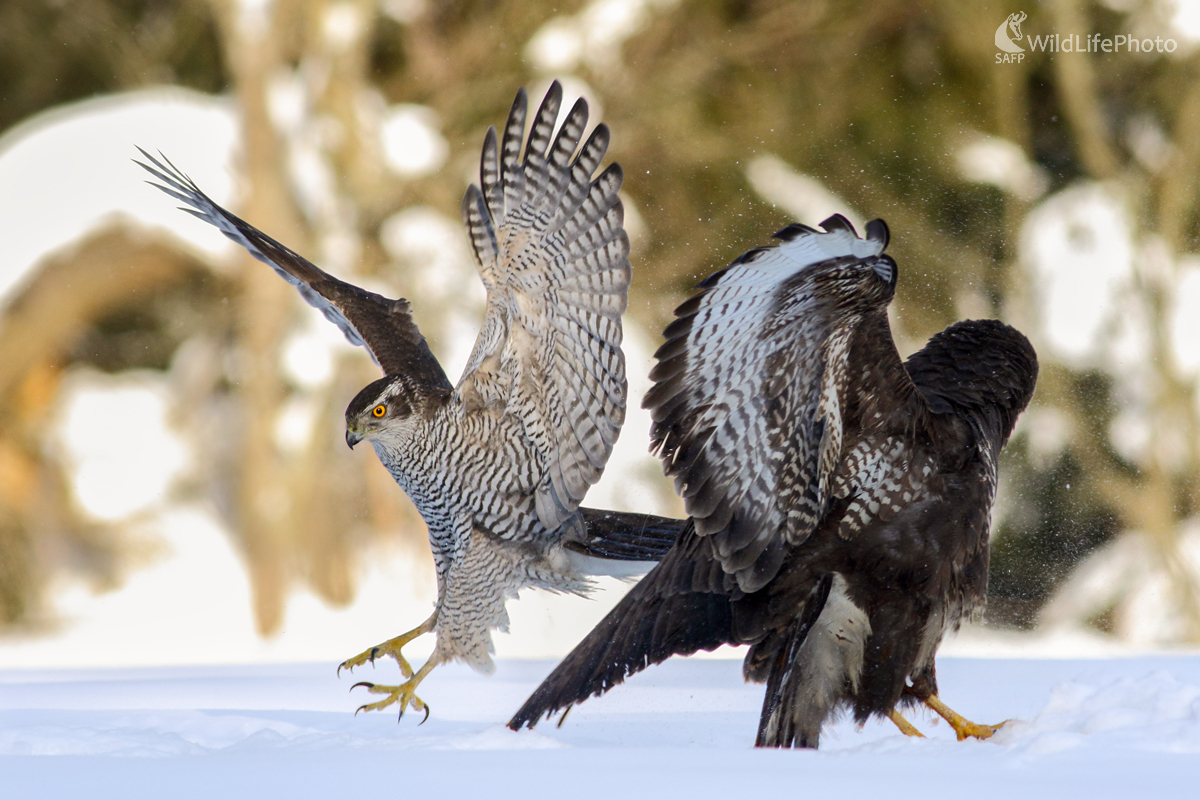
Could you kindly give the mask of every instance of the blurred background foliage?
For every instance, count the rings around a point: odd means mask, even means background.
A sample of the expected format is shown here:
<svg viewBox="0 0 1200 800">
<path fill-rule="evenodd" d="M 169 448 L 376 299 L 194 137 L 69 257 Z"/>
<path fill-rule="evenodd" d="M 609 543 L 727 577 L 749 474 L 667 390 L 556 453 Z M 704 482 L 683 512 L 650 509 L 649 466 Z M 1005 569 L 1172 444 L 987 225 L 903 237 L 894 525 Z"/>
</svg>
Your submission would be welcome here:
<svg viewBox="0 0 1200 800">
<path fill-rule="evenodd" d="M 1195 373 L 1174 320 L 1200 311 L 1181 307 L 1179 288 L 1196 270 L 1200 160 L 1200 57 L 1186 38 L 1174 54 L 1026 54 L 1019 64 L 996 64 L 993 31 L 1016 4 L 930 0 L 837 3 L 770 0 L 262 0 L 6 0 L 0 7 L 0 131 L 72 101 L 169 83 L 234 98 L 240 114 L 238 214 L 338 273 L 387 286 L 410 297 L 434 346 L 449 324 L 387 238 L 388 222 L 407 208 L 430 208 L 454 220 L 486 126 L 502 122 L 517 86 L 537 97 L 551 76 L 588 97 L 614 132 L 610 156 L 624 166 L 635 272 L 629 315 L 651 331 L 660 330 L 694 282 L 797 218 L 812 225 L 834 210 L 888 220 L 902 274 L 892 320 L 904 354 L 960 317 L 1000 316 L 1030 333 L 1043 359 L 1038 395 L 1004 456 L 987 619 L 996 625 L 1077 624 L 1132 639 L 1200 641 L 1194 516 L 1200 470 Z M 340 358 L 333 376 L 316 390 L 291 383 L 279 366 L 285 339 L 308 312 L 276 276 L 240 255 L 237 268 L 216 272 L 168 239 L 146 238 L 116 224 L 49 258 L 5 300 L 0 334 L 0 623 L 14 631 L 46 624 L 47 589 L 63 570 L 88 575 L 98 587 L 113 586 L 141 562 L 121 522 L 96 520 L 73 498 L 67 469 L 44 435 L 65 375 L 85 364 L 106 374 L 148 369 L 185 376 L 187 402 L 173 405 L 174 425 L 202 432 L 199 465 L 175 492 L 211 500 L 221 511 L 250 567 L 259 631 L 276 631 L 288 592 L 302 583 L 335 604 L 351 600 L 364 544 L 387 535 L 427 560 L 424 527 L 382 470 L 339 449 L 342 405 L 374 374 L 361 358 Z M 1024 2 L 1024 32 L 1165 33 L 1179 8 L 1156 0 Z M 1053 303 L 1052 280 L 1092 281 L 1087 260 L 1111 257 L 1116 226 L 1128 252 L 1111 306 L 1074 351 L 1053 333 L 1088 294 Z M 316 397 L 320 420 L 298 451 L 282 448 L 271 433 L 289 398 L 304 391 Z M 415 165 L 388 151 L 388 124 L 416 120 L 445 152 Z M 295 167 L 300 147 L 329 179 L 316 200 Z M 1057 232 L 1080 268 L 1058 274 L 1045 237 Z M 282 85 L 301 97 L 299 111 L 283 124 L 272 106 Z M 1147 586 L 1170 624 L 1144 625 Z M 1132 324 L 1140 348 L 1131 357 L 1120 332 Z M 122 263 L 119 281 L 100 265 Z"/>
</svg>

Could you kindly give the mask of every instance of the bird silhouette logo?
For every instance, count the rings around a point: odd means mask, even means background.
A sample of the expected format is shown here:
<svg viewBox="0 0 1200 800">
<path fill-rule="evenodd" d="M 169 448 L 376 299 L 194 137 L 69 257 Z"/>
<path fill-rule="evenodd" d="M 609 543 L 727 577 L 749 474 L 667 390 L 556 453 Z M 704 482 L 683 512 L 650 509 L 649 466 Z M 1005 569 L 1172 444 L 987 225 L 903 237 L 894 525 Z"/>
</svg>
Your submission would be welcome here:
<svg viewBox="0 0 1200 800">
<path fill-rule="evenodd" d="M 1010 29 L 1017 42 L 1022 38 L 1020 24 L 1028 18 L 1024 12 L 1016 12 L 1011 14 L 1000 24 L 995 33 L 995 44 L 1001 50 L 1008 53 L 1024 53 L 1024 48 L 1017 44 L 1009 34 Z"/>
</svg>

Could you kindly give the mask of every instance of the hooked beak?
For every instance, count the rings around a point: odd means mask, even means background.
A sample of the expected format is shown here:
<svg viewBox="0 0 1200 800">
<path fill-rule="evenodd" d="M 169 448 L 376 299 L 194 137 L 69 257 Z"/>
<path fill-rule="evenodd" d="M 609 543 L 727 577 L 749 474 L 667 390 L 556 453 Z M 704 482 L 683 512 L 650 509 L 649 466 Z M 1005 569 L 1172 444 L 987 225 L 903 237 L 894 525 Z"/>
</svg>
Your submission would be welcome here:
<svg viewBox="0 0 1200 800">
<path fill-rule="evenodd" d="M 345 436 L 346 442 L 349 448 L 352 449 L 363 439 L 362 435 L 354 431 L 347 429 Z"/>
</svg>

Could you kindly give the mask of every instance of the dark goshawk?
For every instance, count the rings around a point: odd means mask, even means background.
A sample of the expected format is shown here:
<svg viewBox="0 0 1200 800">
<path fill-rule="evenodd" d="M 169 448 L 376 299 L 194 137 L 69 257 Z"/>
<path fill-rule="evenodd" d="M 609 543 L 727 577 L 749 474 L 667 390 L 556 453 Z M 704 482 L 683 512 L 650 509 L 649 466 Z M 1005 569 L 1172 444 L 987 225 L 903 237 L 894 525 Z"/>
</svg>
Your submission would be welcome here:
<svg viewBox="0 0 1200 800">
<path fill-rule="evenodd" d="M 350 669 L 386 655 L 394 657 L 408 680 L 397 686 L 360 684 L 385 698 L 361 708 L 374 711 L 393 704 L 429 712 L 414 690 L 435 666 L 458 658 L 483 672 L 492 670 L 492 630 L 507 628 L 506 601 L 526 586 L 585 594 L 591 574 L 622 574 L 620 562 L 657 560 L 678 535 L 678 522 L 581 508 L 578 504 L 602 474 L 625 417 L 626 383 L 621 324 L 631 274 L 620 198 L 621 169 L 614 163 L 595 176 L 610 141 L 607 127 L 600 123 L 580 146 L 589 113 L 584 99 L 577 100 L 554 135 L 562 99 L 561 86 L 554 82 L 534 117 L 522 156 L 528 107 L 524 89 L 518 93 L 501 137 L 489 128 L 482 152 L 480 186 L 470 185 L 462 205 L 463 218 L 488 296 L 483 326 L 461 379 L 452 385 L 416 327 L 407 299 L 391 300 L 336 279 L 211 201 L 193 182 L 166 160 L 143 154 L 159 188 L 186 204 L 185 210 L 210 223 L 274 269 L 355 343 L 365 347 L 386 376 L 364 388 L 346 408 L 346 441 L 352 447 L 365 438 L 426 521 L 437 573 L 438 597 L 434 613 L 418 627 L 343 662 Z M 402 652 L 403 645 L 428 631 L 437 633 L 433 655 L 415 674 Z"/>
<path fill-rule="evenodd" d="M 823 222 L 824 233 L 796 223 L 775 234 L 783 244 L 751 251 L 701 283 L 702 290 L 678 308 L 651 376 L 656 382 L 644 401 L 654 416 L 652 439 L 692 518 L 668 554 L 549 676 L 508 724 L 515 729 L 605 691 L 652 663 L 724 644 L 750 644 L 743 673 L 767 685 L 757 745 L 817 747 L 822 724 L 841 707 L 862 721 L 873 715 L 890 717 L 906 734 L 919 735 L 897 706 L 922 701 L 950 721 L 959 736 L 990 737 L 996 726 L 974 725 L 938 700 L 934 657 L 945 633 L 978 611 L 986 598 L 989 530 L 996 492 L 998 455 L 1034 391 L 1038 360 L 1027 338 L 994 320 L 956 322 L 902 363 L 886 318 L 898 276 L 897 262 L 883 252 L 890 234 L 881 219 L 869 223 L 865 240 L 839 215 Z"/>
</svg>

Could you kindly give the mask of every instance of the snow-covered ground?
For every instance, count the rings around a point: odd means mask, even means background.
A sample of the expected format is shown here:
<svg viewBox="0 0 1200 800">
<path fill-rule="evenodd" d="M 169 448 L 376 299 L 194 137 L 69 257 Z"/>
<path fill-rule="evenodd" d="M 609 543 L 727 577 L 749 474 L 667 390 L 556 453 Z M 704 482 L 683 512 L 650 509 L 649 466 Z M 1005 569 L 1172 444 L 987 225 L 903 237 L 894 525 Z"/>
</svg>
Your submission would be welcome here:
<svg viewBox="0 0 1200 800">
<path fill-rule="evenodd" d="M 546 722 L 531 732 L 512 733 L 502 724 L 553 665 L 551 661 L 504 660 L 490 679 L 457 665 L 436 670 L 422 688 L 434 714 L 421 726 L 418 715 L 352 714 L 366 694 L 346 691 L 356 679 L 389 679 L 396 673 L 392 665 L 338 679 L 330 663 L 309 664 L 102 669 L 0 670 L 0 796 L 18 798 L 241 798 L 357 796 L 448 797 L 680 797 L 797 796 L 962 798 L 1061 797 L 1190 797 L 1200 773 L 1200 655 L 1074 660 L 941 658 L 942 697 L 964 713 L 981 721 L 1014 720 L 990 742 L 955 742 L 948 726 L 914 714 L 928 740 L 905 739 L 889 724 L 839 722 L 826 732 L 820 752 L 756 751 L 751 747 L 762 689 L 743 683 L 735 660 L 677 659 L 638 675 L 627 684 L 573 710 L 561 730 Z"/>
</svg>

